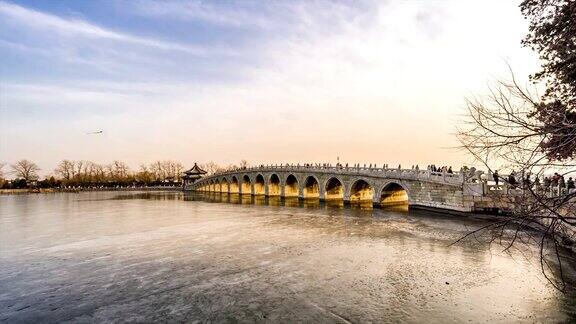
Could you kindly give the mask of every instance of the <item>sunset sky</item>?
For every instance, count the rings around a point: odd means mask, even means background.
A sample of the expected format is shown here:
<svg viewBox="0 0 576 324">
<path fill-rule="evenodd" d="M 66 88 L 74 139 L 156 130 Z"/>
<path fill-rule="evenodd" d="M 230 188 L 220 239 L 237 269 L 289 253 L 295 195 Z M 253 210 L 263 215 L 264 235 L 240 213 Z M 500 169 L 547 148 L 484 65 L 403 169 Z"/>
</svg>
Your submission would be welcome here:
<svg viewBox="0 0 576 324">
<path fill-rule="evenodd" d="M 522 79 L 539 69 L 536 55 L 519 44 L 527 31 L 527 23 L 520 14 L 517 1 L 462 1 L 371 0 L 356 1 L 0 1 L 0 161 L 9 163 L 22 158 L 36 161 L 47 175 L 61 159 L 88 160 L 105 163 L 120 159 L 135 168 L 139 163 L 162 159 L 176 159 L 187 165 L 212 160 L 223 165 L 245 159 L 255 164 L 322 161 L 364 163 L 460 165 L 471 162 L 464 153 L 450 148 L 457 145 L 453 135 L 467 96 L 486 91 L 488 82 L 508 74 L 507 61 Z M 101 129 L 103 134 L 86 134 Z"/>
</svg>

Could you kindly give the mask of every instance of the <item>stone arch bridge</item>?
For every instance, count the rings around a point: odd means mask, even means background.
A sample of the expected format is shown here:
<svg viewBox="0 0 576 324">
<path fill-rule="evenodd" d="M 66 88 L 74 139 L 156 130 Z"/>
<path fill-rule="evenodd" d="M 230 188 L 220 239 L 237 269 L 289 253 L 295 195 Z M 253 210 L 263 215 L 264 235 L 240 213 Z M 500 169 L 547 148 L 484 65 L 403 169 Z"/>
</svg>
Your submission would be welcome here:
<svg viewBox="0 0 576 324">
<path fill-rule="evenodd" d="M 461 173 L 433 172 L 428 170 L 329 166 L 299 166 L 283 165 L 281 166 L 263 166 L 237 169 L 204 177 L 194 182 L 188 181 L 184 183 L 184 190 L 204 192 L 216 192 L 229 194 L 297 197 L 301 199 L 340 200 L 347 202 L 370 202 L 377 206 L 400 204 L 408 204 L 409 206 L 435 208 L 459 211 L 473 211 L 474 184 L 466 182 Z"/>
</svg>

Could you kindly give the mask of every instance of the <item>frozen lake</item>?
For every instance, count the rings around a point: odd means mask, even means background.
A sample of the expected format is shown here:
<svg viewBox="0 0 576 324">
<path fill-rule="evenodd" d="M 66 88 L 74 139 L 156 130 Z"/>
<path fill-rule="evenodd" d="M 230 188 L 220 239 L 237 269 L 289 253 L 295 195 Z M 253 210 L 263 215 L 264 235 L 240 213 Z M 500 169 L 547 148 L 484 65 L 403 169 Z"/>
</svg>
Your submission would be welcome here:
<svg viewBox="0 0 576 324">
<path fill-rule="evenodd" d="M 190 195 L 179 192 L 138 193 L 120 192 L 93 192 L 11 196 L 0 196 L 0 322 L 148 322 L 152 321 L 249 322 L 390 322 L 431 323 L 494 322 L 557 322 L 576 321 L 576 298 L 553 290 L 541 273 L 537 250 L 532 246 L 519 246 L 510 254 L 500 252 L 503 248 L 473 240 L 449 246 L 469 231 L 483 225 L 484 221 L 420 211 L 385 210 L 273 199 Z"/>
</svg>

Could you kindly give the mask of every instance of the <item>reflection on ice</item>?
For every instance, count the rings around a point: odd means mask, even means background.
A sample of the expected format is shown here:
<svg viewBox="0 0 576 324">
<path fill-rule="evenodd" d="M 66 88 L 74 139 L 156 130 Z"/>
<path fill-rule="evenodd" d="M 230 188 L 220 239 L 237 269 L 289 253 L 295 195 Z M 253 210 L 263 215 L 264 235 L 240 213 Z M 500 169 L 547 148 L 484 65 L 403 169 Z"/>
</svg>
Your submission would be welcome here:
<svg viewBox="0 0 576 324">
<path fill-rule="evenodd" d="M 292 207 L 317 208 L 354 208 L 364 210 L 370 210 L 374 208 L 372 202 L 364 200 L 354 201 L 347 203 L 340 199 L 334 199 L 322 201 L 318 198 L 307 198 L 301 199 L 297 197 L 287 197 L 273 196 L 255 195 L 257 196 L 235 194 L 219 193 L 211 193 L 200 192 L 196 193 L 185 193 L 182 197 L 183 200 L 190 201 L 200 201 L 216 203 L 226 203 L 252 205 L 262 205 Z M 392 206 L 379 207 L 380 209 L 399 212 L 408 212 L 408 204 L 397 204 Z M 172 197 L 166 199 L 175 199 L 180 195 L 173 193 L 156 194 L 159 196 L 165 196 Z M 135 196 L 144 199 L 150 199 L 150 195 Z"/>
<path fill-rule="evenodd" d="M 395 207 L 383 209 L 361 202 L 346 205 L 340 200 L 303 199 L 227 194 L 184 194 L 180 192 L 93 192 L 76 194 L 55 194 L 0 197 L 0 321 L 10 322 L 264 322 L 409 322 L 413 323 L 510 322 L 569 322 L 575 320 L 576 300 L 573 295 L 562 295 L 551 287 L 541 275 L 535 247 L 521 245 L 509 255 L 478 240 L 470 240 L 457 245 L 449 245 L 471 230 L 483 225 L 484 221 Z"/>
</svg>

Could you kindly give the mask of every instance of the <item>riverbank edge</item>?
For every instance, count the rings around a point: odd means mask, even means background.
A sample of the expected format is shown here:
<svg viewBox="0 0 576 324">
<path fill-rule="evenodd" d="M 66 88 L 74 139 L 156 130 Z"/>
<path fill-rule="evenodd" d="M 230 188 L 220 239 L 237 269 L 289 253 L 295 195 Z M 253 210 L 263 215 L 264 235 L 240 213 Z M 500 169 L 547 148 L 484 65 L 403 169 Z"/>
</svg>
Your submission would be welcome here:
<svg viewBox="0 0 576 324">
<path fill-rule="evenodd" d="M 493 222 L 508 220 L 510 216 L 505 214 L 501 215 L 490 213 L 466 212 L 447 209 L 417 205 L 415 206 L 410 206 L 411 209 L 422 210 L 438 214 L 449 215 L 463 217 L 468 217 Z M 562 241 L 560 246 L 570 251 L 576 256 L 576 235 L 571 235 L 567 233 L 562 234 Z M 539 233 L 543 233 L 546 232 L 546 227 L 544 224 L 534 223 L 527 224 L 523 223 L 521 224 L 516 221 L 512 220 L 513 223 L 516 224 L 525 229 Z"/>
<path fill-rule="evenodd" d="M 131 187 L 129 188 L 43 188 L 11 189 L 0 189 L 0 195 L 15 195 L 38 194 L 61 193 L 69 193 L 92 192 L 104 192 L 108 191 L 112 192 L 127 191 L 180 191 L 183 189 L 180 187 Z"/>
</svg>

